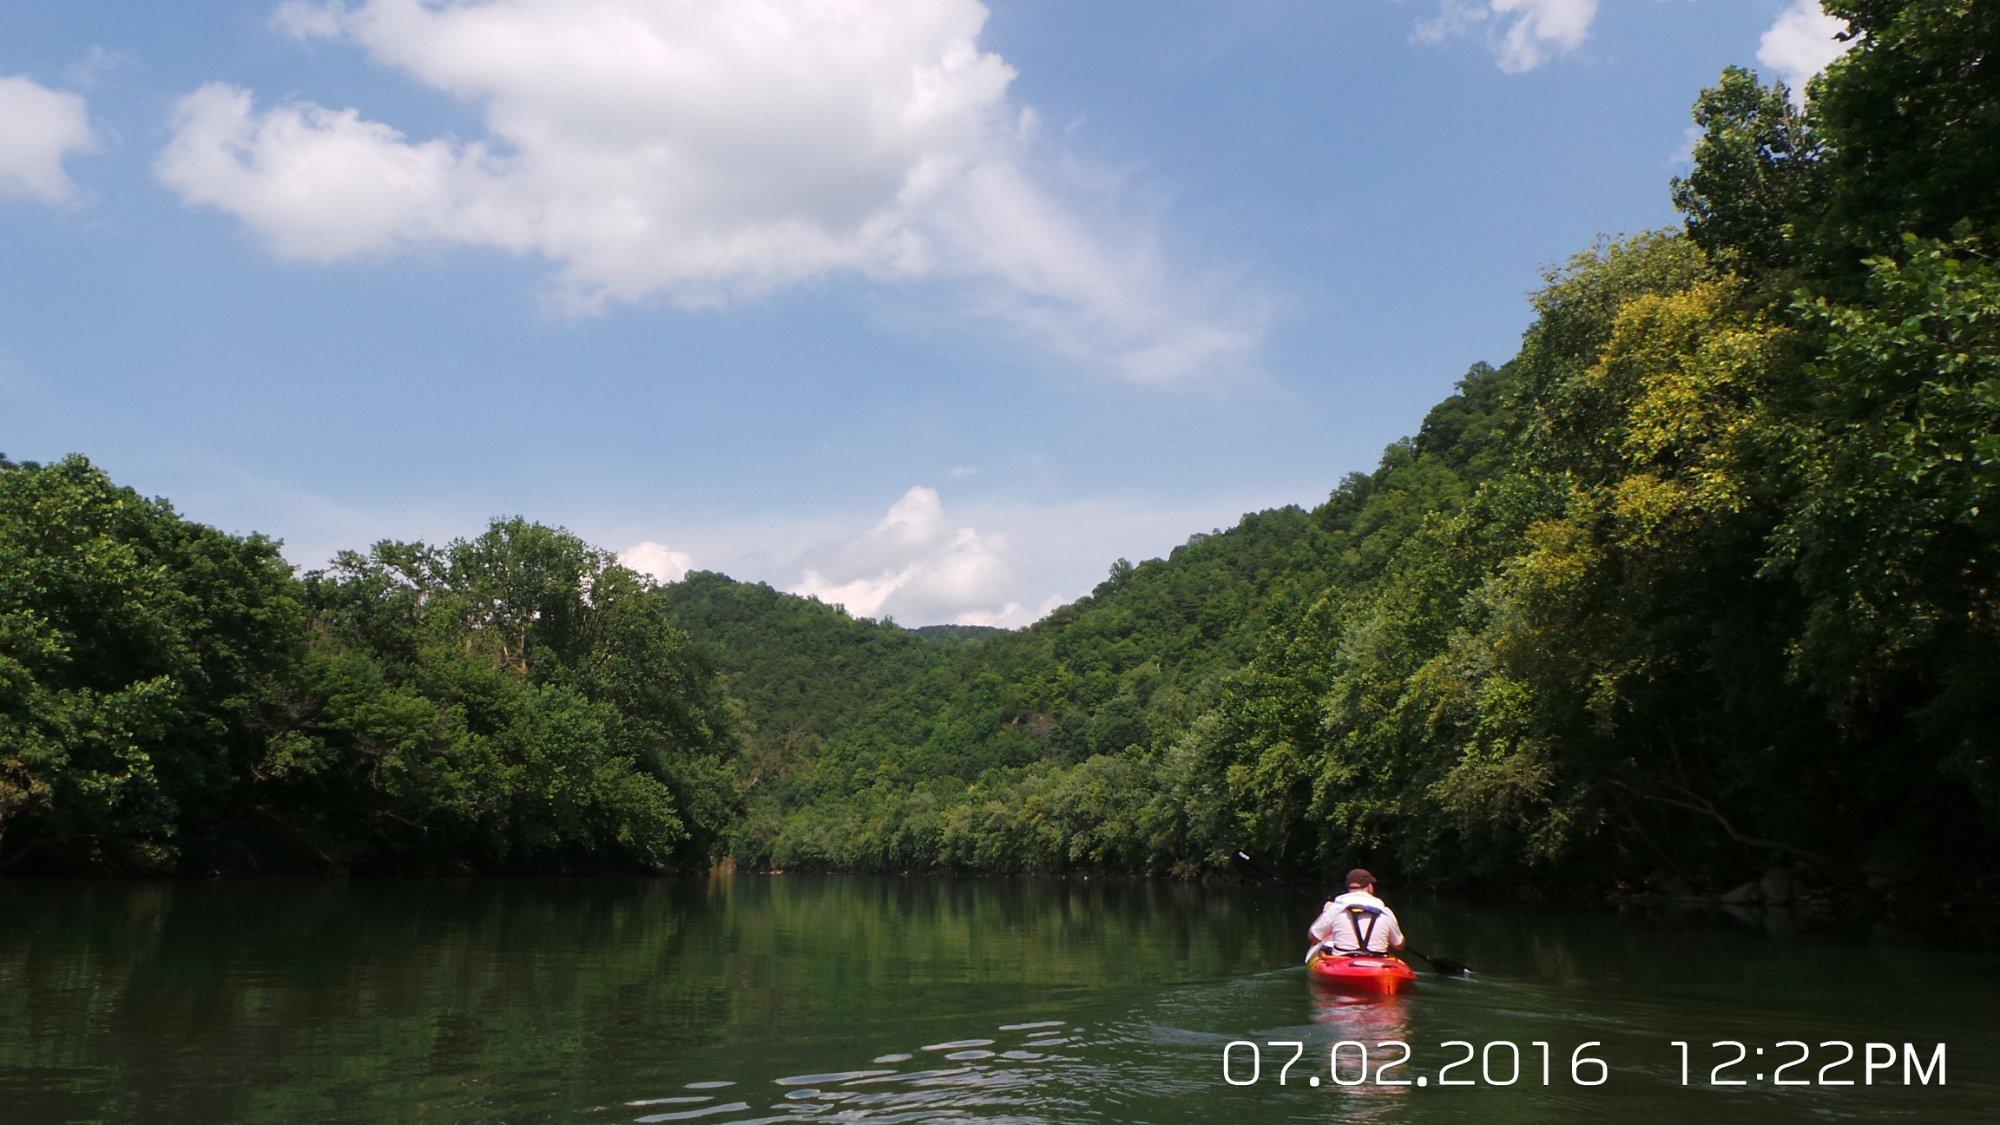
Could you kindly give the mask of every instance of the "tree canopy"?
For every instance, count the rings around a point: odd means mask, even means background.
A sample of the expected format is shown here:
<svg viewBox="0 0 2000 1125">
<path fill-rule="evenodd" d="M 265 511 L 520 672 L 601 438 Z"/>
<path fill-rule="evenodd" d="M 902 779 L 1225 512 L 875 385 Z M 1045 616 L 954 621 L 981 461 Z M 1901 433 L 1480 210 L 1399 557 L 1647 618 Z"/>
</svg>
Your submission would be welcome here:
<svg viewBox="0 0 2000 1125">
<path fill-rule="evenodd" d="M 342 556 L 330 570 L 295 579 L 269 539 L 224 535 L 115 485 L 80 456 L 52 465 L 0 464 L 0 850 L 0 863 L 22 870 L 499 869 L 705 866 L 734 816 L 733 740 L 705 658 L 671 625 L 651 584 L 566 532 L 513 518 L 444 548 L 389 542 Z"/>
</svg>

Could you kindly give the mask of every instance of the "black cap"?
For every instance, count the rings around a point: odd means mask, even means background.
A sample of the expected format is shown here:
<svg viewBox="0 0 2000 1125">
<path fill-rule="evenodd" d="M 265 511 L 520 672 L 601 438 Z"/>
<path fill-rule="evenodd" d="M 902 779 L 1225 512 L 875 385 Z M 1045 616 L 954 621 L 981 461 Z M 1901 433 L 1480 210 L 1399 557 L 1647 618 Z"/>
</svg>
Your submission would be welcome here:
<svg viewBox="0 0 2000 1125">
<path fill-rule="evenodd" d="M 1374 876 L 1365 869 L 1357 868 L 1349 871 L 1346 878 L 1346 884 L 1347 888 L 1365 887 L 1373 885 L 1375 881 Z"/>
</svg>

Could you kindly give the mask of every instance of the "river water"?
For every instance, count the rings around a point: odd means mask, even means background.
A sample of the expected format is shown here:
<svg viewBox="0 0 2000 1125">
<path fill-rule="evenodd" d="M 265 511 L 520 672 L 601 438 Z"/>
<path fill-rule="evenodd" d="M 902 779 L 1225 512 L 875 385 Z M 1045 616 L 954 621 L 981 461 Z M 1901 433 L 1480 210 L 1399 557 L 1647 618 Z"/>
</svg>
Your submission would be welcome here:
<svg viewBox="0 0 2000 1125">
<path fill-rule="evenodd" d="M 1310 905 L 1263 891 L 1124 882 L 786 876 L 698 879 L 143 882 L 23 880 L 0 884 L 0 1118 L 9 1121 L 413 1118 L 720 1122 L 822 1120 L 1199 1121 L 1537 1121 L 1581 1115 L 1648 1121 L 2000 1118 L 2000 959 L 1991 950 L 1894 948 L 1790 936 L 1744 919 L 1492 907 L 1392 898 L 1416 947 L 1475 966 L 1470 982 L 1428 977 L 1403 997 L 1365 1001 L 1317 992 L 1299 966 Z"/>
</svg>

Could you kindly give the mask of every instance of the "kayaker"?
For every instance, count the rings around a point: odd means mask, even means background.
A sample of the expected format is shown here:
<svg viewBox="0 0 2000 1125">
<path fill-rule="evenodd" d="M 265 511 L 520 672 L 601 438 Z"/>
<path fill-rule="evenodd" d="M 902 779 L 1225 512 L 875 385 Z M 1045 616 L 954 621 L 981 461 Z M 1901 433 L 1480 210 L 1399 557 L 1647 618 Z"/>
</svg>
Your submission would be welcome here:
<svg viewBox="0 0 2000 1125">
<path fill-rule="evenodd" d="M 1347 873 L 1346 892 L 1326 902 L 1321 913 L 1309 929 L 1315 952 L 1325 947 L 1336 953 L 1374 952 L 1385 953 L 1403 949 L 1405 942 L 1396 914 L 1375 894 L 1375 878 L 1368 870 L 1357 868 Z"/>
</svg>

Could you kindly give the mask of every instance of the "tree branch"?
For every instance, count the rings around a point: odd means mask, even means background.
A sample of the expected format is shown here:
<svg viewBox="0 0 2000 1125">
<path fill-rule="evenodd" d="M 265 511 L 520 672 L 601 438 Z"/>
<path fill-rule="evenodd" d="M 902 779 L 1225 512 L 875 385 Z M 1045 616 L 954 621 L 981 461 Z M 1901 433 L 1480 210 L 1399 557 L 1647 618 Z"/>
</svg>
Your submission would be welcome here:
<svg viewBox="0 0 2000 1125">
<path fill-rule="evenodd" d="M 1644 791 L 1620 781 L 1611 782 L 1640 798 L 1699 813 L 1713 820 L 1731 840 L 1744 845 L 1778 851 L 1793 855 L 1818 865 L 1831 868 L 1835 865 L 1824 855 L 1786 843 L 1751 836 L 1740 831 L 1712 802 L 1682 787 L 1677 787 L 1685 795 L 1685 799 Z"/>
</svg>

